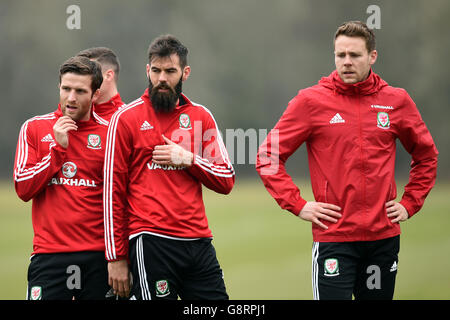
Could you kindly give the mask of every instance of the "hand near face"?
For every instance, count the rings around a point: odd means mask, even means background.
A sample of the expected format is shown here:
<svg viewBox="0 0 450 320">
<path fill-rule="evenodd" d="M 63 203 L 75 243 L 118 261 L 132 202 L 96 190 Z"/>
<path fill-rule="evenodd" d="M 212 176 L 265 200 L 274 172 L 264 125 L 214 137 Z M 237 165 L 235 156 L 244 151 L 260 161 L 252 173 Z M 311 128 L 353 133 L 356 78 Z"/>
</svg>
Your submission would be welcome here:
<svg viewBox="0 0 450 320">
<path fill-rule="evenodd" d="M 69 144 L 69 139 L 68 132 L 72 130 L 77 130 L 78 128 L 75 121 L 73 120 L 68 116 L 61 116 L 56 122 L 53 127 L 54 134 L 56 142 L 62 146 L 63 148 L 67 148 Z"/>
</svg>

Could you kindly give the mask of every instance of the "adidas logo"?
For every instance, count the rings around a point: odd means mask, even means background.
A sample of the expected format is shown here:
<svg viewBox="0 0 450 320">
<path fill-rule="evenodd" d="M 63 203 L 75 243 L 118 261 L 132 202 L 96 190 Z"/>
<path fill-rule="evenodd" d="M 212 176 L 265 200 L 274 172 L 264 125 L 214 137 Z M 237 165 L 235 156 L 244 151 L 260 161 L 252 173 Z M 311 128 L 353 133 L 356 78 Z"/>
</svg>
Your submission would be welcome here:
<svg viewBox="0 0 450 320">
<path fill-rule="evenodd" d="M 397 264 L 395 260 L 394 262 L 390 269 L 390 272 L 393 272 L 397 270 Z"/>
<path fill-rule="evenodd" d="M 140 130 L 145 131 L 143 130 L 148 130 L 153 129 L 153 126 L 152 125 L 147 122 L 149 121 L 143 121 L 145 122 L 141 125 Z"/>
<path fill-rule="evenodd" d="M 40 142 L 54 142 L 54 140 L 52 136 L 50 135 L 52 134 L 48 134 L 40 140 L 42 141 Z"/>
<path fill-rule="evenodd" d="M 328 122 L 331 124 L 341 123 L 345 123 L 345 121 L 341 116 L 339 113 L 335 113 L 337 114 Z"/>
</svg>

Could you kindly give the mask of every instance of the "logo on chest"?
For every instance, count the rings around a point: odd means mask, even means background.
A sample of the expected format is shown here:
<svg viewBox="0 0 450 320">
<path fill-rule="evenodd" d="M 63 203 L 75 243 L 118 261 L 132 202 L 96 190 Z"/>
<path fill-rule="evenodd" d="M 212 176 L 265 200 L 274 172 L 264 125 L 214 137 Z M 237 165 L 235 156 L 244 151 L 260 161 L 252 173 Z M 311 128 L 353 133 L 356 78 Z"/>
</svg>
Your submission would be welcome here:
<svg viewBox="0 0 450 320">
<path fill-rule="evenodd" d="M 388 113 L 384 112 L 378 112 L 377 115 L 377 127 L 381 128 L 382 129 L 389 129 L 390 127 L 390 119 Z"/>
<path fill-rule="evenodd" d="M 77 187 L 97 187 L 96 181 L 81 178 L 81 179 L 74 178 L 78 171 L 77 166 L 74 162 L 65 162 L 62 167 L 61 171 L 64 177 L 53 177 L 49 183 L 49 185 L 65 185 Z"/>
<path fill-rule="evenodd" d="M 62 174 L 67 178 L 73 178 L 75 175 L 77 171 L 77 167 L 75 163 L 71 162 L 67 162 L 63 164 L 62 169 Z"/>
<path fill-rule="evenodd" d="M 95 134 L 89 134 L 87 140 L 88 144 L 87 145 L 88 148 L 97 150 L 100 149 L 101 149 L 101 139 L 99 135 Z"/>
<path fill-rule="evenodd" d="M 339 113 L 334 114 L 336 115 L 328 122 L 331 124 L 345 123 L 345 121 Z"/>
<path fill-rule="evenodd" d="M 182 113 L 179 117 L 179 128 L 183 130 L 188 130 L 192 129 L 191 122 L 189 115 Z"/>
</svg>

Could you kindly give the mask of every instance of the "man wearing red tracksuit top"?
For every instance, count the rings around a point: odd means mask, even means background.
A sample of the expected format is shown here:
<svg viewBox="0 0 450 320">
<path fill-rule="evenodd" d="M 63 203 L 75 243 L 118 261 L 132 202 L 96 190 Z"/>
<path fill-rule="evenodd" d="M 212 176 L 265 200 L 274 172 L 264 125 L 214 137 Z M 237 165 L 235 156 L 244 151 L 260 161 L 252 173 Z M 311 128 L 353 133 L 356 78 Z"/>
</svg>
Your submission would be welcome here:
<svg viewBox="0 0 450 320">
<path fill-rule="evenodd" d="M 106 257 L 109 262 L 109 280 L 117 295 L 127 296 L 130 290 L 129 285 L 127 256 L 130 262 L 133 278 L 132 299 L 227 299 L 223 275 L 211 242 L 212 234 L 209 228 L 202 196 L 202 185 L 219 193 L 228 194 L 234 185 L 234 170 L 229 160 L 214 118 L 208 109 L 191 101 L 181 93 L 182 82 L 188 78 L 191 69 L 187 64 L 187 50 L 174 36 L 161 36 L 153 41 L 149 49 L 149 63 L 146 68 L 150 86 L 141 97 L 120 110 L 112 117 L 108 133 L 108 143 L 105 156 L 104 195 Z"/>
<path fill-rule="evenodd" d="M 107 122 L 94 114 L 91 107 L 93 98 L 97 97 L 102 80 L 101 68 L 98 64 L 83 57 L 75 57 L 66 61 L 60 68 L 60 103 L 57 110 L 48 114 L 34 117 L 26 121 L 21 129 L 17 146 L 14 171 L 15 188 L 18 195 L 24 201 L 32 200 L 32 220 L 34 233 L 32 257 L 28 271 L 28 300 L 46 299 L 104 299 L 109 288 L 107 278 L 107 264 L 104 258 L 104 242 L 102 200 L 103 184 L 103 163 L 106 144 Z"/>
<path fill-rule="evenodd" d="M 392 299 L 394 290 L 398 259 L 400 223 L 419 211 L 435 182 L 438 153 L 431 136 L 411 98 L 404 89 L 391 87 L 370 69 L 377 57 L 374 34 L 363 22 L 348 22 L 339 27 L 335 36 L 335 56 L 336 70 L 329 76 L 321 79 L 317 85 L 300 91 L 290 102 L 285 112 L 258 151 L 257 170 L 265 186 L 281 207 L 312 223 L 313 239 L 313 262 L 312 271 L 313 293 L 315 299 L 351 299 L 353 294 L 356 299 Z M 301 197 L 299 190 L 285 170 L 285 161 L 304 142 L 306 142 L 313 193 L 316 201 L 308 202 Z M 394 169 L 397 137 L 412 158 L 410 178 L 399 203 L 395 201 L 397 196 Z"/>
</svg>

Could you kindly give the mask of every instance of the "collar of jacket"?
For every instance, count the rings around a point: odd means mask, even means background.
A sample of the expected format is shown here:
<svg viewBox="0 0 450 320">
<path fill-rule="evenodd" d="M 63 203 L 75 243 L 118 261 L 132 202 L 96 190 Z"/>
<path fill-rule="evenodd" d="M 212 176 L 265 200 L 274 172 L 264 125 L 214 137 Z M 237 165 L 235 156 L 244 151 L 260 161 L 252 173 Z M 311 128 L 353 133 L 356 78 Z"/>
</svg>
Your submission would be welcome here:
<svg viewBox="0 0 450 320">
<path fill-rule="evenodd" d="M 338 74 L 337 70 L 333 71 L 328 77 L 323 77 L 319 82 L 319 84 L 333 90 L 333 92 L 345 95 L 369 95 L 373 94 L 377 92 L 383 87 L 389 85 L 375 73 L 371 69 L 368 77 L 366 80 L 353 84 L 344 83 Z"/>
<path fill-rule="evenodd" d="M 103 103 L 97 104 L 93 104 L 96 113 L 100 113 L 101 114 L 106 113 L 109 111 L 116 111 L 118 107 L 122 106 L 123 104 L 121 97 L 119 93 L 118 93 L 112 97 L 109 101 Z"/>
</svg>

